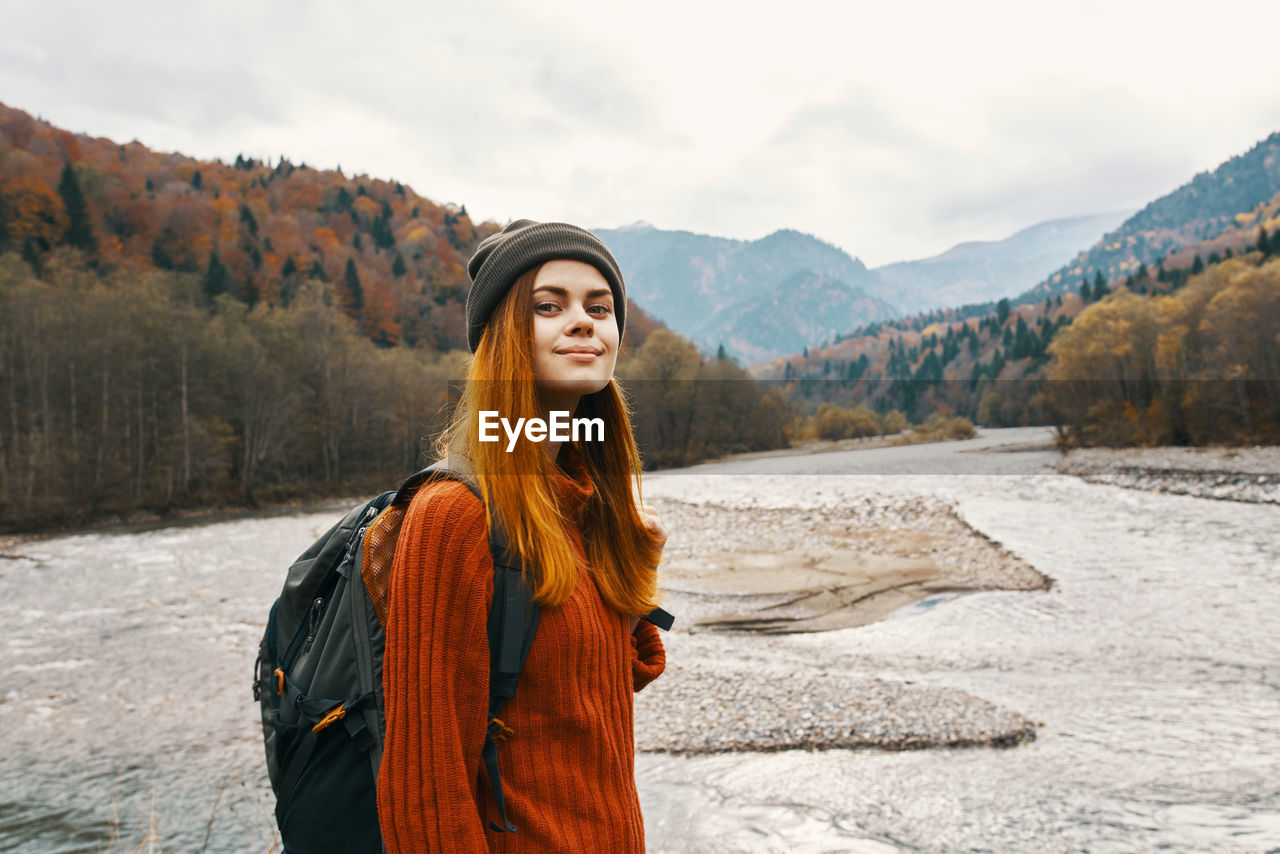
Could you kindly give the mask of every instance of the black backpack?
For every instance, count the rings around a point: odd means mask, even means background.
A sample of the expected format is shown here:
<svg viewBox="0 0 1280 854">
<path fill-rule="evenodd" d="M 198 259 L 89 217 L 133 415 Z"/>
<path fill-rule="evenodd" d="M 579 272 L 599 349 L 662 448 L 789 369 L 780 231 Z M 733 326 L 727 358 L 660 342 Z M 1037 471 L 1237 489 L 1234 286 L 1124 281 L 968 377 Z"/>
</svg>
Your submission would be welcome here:
<svg viewBox="0 0 1280 854">
<path fill-rule="evenodd" d="M 442 461 L 417 473 L 398 487 L 354 508 L 292 563 L 282 593 L 271 608 L 255 667 L 253 697 L 260 703 L 269 778 L 277 799 L 276 816 L 286 854 L 383 852 L 377 813 L 376 785 L 386 727 L 382 686 L 386 578 L 378 569 L 388 570 L 402 518 L 418 489 L 431 479 L 458 479 L 480 498 L 478 487 L 465 475 L 446 469 Z M 537 628 L 540 611 L 522 577 L 520 559 L 508 548 L 503 532 L 494 524 L 488 538 L 495 571 L 492 603 L 487 625 L 490 654 L 489 718 L 482 758 L 503 825 L 491 822 L 494 830 L 516 832 L 507 818 L 498 767 L 497 744 L 504 740 L 505 729 L 497 715 L 513 695 Z M 674 618 L 659 607 L 643 618 L 667 630 Z M 366 545 L 373 553 L 375 571 L 370 580 L 364 574 Z"/>
</svg>

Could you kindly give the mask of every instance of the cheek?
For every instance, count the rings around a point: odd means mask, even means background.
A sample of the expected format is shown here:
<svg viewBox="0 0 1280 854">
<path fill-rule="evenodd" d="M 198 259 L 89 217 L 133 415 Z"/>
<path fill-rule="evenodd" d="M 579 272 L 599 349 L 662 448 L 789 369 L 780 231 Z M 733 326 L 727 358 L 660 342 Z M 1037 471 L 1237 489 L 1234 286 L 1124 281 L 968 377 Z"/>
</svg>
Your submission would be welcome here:
<svg viewBox="0 0 1280 854">
<path fill-rule="evenodd" d="M 616 317 L 611 317 L 609 323 L 602 328 L 601 338 L 607 338 L 611 350 L 616 354 L 620 341 L 620 337 L 618 330 Z"/>
<path fill-rule="evenodd" d="M 535 316 L 533 324 L 532 335 L 533 348 L 535 352 L 535 357 L 549 350 L 556 340 L 558 335 L 558 330 L 546 317 Z"/>
</svg>

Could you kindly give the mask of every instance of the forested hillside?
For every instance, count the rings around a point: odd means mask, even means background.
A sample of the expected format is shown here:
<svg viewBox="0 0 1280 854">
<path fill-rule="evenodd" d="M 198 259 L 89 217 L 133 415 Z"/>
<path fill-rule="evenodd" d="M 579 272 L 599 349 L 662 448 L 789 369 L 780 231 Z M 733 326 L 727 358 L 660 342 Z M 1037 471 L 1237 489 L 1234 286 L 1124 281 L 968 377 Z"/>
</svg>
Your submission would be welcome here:
<svg viewBox="0 0 1280 854">
<path fill-rule="evenodd" d="M 282 158 L 272 165 L 239 157 L 231 164 L 151 151 L 139 142 L 124 144 L 72 134 L 0 104 L 0 244 L 18 251 L 38 270 L 44 253 L 59 245 L 79 249 L 98 273 L 168 271 L 198 274 L 202 298 L 210 302 L 223 293 L 246 305 L 288 306 L 306 281 L 327 282 L 343 311 L 355 320 L 362 334 L 381 345 L 425 343 L 435 349 L 466 348 L 463 318 L 467 281 L 464 264 L 475 242 L 500 227 L 492 223 L 475 226 L 463 207 L 433 203 L 399 182 L 344 175 L 340 170 L 319 170 Z"/>
<path fill-rule="evenodd" d="M 1238 157 L 1231 158 L 1212 171 L 1200 173 L 1179 188 L 1153 201 L 1045 280 L 1013 300 L 1015 304 L 1034 303 L 1072 288 L 1082 278 L 1099 276 L 1109 282 L 1135 275 L 1142 266 L 1156 267 L 1161 259 L 1192 247 L 1206 255 L 1230 248 L 1239 253 L 1245 241 L 1238 238 L 1240 228 L 1250 230 L 1262 227 L 1275 232 L 1280 220 L 1273 198 L 1280 192 L 1280 132 L 1275 132 Z"/>
<path fill-rule="evenodd" d="M 231 166 L 75 135 L 0 105 L 0 530 L 28 529 L 133 514 L 378 492 L 431 459 L 428 442 L 446 417 L 450 381 L 465 377 L 465 262 L 479 239 L 499 229 L 496 223 L 473 224 L 463 208 L 436 204 L 403 184 L 296 165 L 284 158 L 270 165 L 240 157 Z M 679 462 L 733 447 L 777 446 L 783 435 L 736 429 L 742 422 L 723 416 L 729 429 L 712 438 L 662 432 L 663 405 L 675 405 L 650 387 L 635 391 L 646 412 L 636 434 L 647 461 Z M 621 365 L 651 363 L 633 355 L 660 326 L 631 302 Z M 743 370 L 723 362 L 713 373 L 739 377 L 737 404 L 753 405 L 762 393 Z M 692 346 L 668 332 L 668 346 Z"/>
<path fill-rule="evenodd" d="M 989 425 L 1059 424 L 1066 442 L 1088 444 L 1280 442 L 1280 233 L 1232 227 L 1205 246 L 1193 247 L 1115 282 L 1081 280 L 1077 291 L 1046 298 L 1043 303 L 1016 306 L 1002 299 L 993 313 L 967 317 L 963 310 L 942 311 L 863 329 L 831 346 L 775 362 L 767 376 L 783 379 L 800 401 L 870 405 L 881 413 L 900 408 L 915 422 L 934 414 L 959 414 Z M 1263 208 L 1280 207 L 1280 193 Z"/>
</svg>

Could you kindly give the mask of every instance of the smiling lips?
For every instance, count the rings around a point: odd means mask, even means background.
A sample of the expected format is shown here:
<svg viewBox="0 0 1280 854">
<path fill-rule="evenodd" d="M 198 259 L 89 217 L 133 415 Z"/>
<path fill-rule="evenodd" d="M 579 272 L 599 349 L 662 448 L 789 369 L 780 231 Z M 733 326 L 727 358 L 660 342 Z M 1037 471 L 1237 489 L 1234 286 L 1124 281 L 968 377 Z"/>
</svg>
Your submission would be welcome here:
<svg viewBox="0 0 1280 854">
<path fill-rule="evenodd" d="M 584 362 L 589 362 L 594 360 L 604 352 L 586 347 L 574 347 L 557 351 L 558 354 L 563 355 L 575 361 Z"/>
</svg>

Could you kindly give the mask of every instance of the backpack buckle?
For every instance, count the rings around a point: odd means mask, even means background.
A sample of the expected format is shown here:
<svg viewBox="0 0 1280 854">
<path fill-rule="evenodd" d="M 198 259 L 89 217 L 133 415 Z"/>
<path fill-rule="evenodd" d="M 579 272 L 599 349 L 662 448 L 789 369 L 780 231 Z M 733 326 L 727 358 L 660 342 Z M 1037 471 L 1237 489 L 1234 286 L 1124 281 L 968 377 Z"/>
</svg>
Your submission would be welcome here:
<svg viewBox="0 0 1280 854">
<path fill-rule="evenodd" d="M 317 733 L 325 729 L 333 723 L 346 717 L 348 708 L 345 702 L 332 709 L 316 724 L 312 728 L 312 732 Z"/>
<path fill-rule="evenodd" d="M 514 730 L 506 726 L 503 721 L 495 717 L 490 719 L 488 726 L 487 733 L 493 741 L 495 745 L 500 745 L 511 739 L 514 735 Z"/>
</svg>

